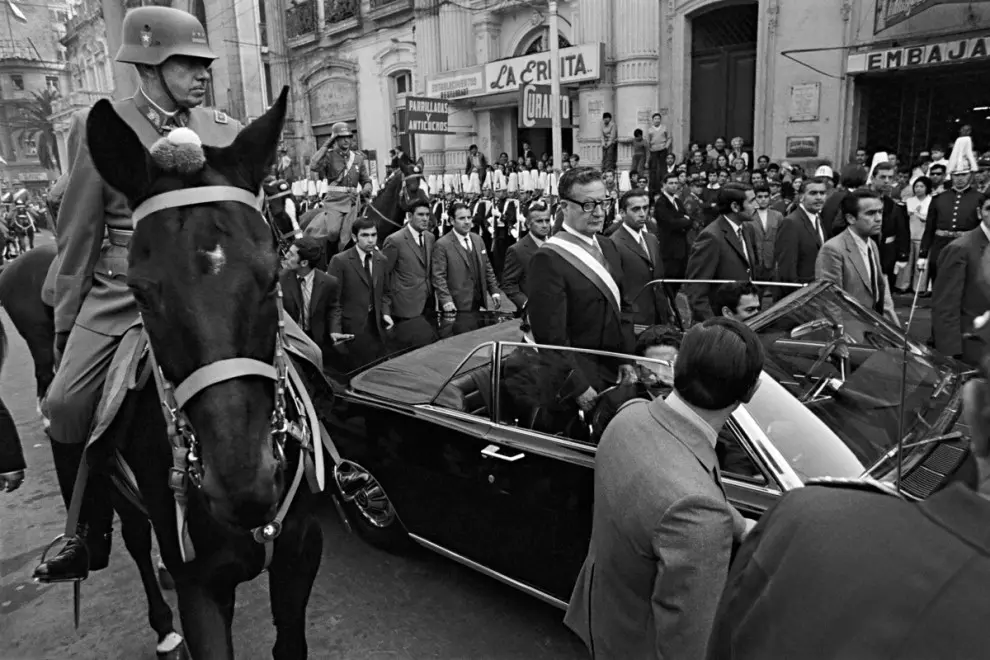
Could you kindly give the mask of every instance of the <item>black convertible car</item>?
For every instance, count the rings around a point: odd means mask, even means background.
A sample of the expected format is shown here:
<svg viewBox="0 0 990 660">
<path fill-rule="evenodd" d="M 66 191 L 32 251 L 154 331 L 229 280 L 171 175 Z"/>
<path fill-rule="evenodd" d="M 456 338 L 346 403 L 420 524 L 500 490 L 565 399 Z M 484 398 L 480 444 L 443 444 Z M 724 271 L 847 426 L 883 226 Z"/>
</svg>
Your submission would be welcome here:
<svg viewBox="0 0 990 660">
<path fill-rule="evenodd" d="M 349 520 L 370 543 L 392 550 L 411 540 L 563 608 L 586 553 L 590 536 L 596 434 L 562 394 L 567 381 L 559 366 L 577 358 L 635 360 L 648 369 L 650 360 L 527 343 L 517 319 L 485 314 L 444 320 L 414 319 L 394 328 L 387 345 L 344 344 L 324 357 L 337 391 L 329 432 L 342 458 L 333 473 Z M 924 498 L 965 472 L 969 436 L 959 421 L 961 384 L 967 376 L 964 366 L 906 338 L 900 331 L 829 284 L 819 282 L 799 290 L 749 321 L 768 353 L 763 382 L 752 402 L 738 409 L 720 435 L 718 451 L 728 497 L 746 517 L 756 518 L 784 492 L 814 479 L 871 477 L 898 487 L 906 497 Z"/>
</svg>

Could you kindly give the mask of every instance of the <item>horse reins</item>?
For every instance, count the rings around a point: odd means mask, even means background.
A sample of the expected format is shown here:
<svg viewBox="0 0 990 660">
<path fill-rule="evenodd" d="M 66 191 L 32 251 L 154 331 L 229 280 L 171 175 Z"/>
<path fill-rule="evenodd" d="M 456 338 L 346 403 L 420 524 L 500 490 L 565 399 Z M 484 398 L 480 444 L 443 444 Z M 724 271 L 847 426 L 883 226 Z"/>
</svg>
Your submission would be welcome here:
<svg viewBox="0 0 990 660">
<path fill-rule="evenodd" d="M 242 357 L 222 359 L 203 365 L 188 376 L 176 387 L 164 376 L 149 341 L 148 348 L 149 361 L 164 413 L 173 461 L 168 480 L 176 503 L 176 518 L 181 556 L 184 562 L 195 560 L 195 551 L 188 528 L 187 511 L 190 484 L 197 490 L 202 487 L 203 465 L 195 432 L 184 411 L 185 406 L 198 394 L 214 385 L 238 378 L 258 377 L 275 381 L 275 403 L 271 421 L 271 435 L 274 449 L 281 464 L 285 466 L 285 442 L 290 430 L 286 414 L 286 394 L 292 390 L 288 386 L 290 375 L 296 388 L 304 387 L 302 381 L 288 357 L 285 315 L 281 286 L 277 285 L 278 330 L 276 336 L 273 364 Z M 310 473 L 311 485 L 323 483 L 322 449 L 315 447 L 313 441 L 320 428 L 311 401 L 301 402 L 294 396 L 297 412 L 306 417 L 310 427 L 310 433 L 292 433 L 300 441 L 300 452 L 294 476 L 273 520 L 250 531 L 254 540 L 265 547 L 265 569 L 269 565 L 273 552 L 273 542 L 281 533 L 283 521 L 294 499 L 305 473 Z M 226 201 L 246 204 L 261 215 L 264 196 L 231 186 L 205 186 L 162 193 L 149 198 L 133 210 L 132 217 L 135 229 L 140 220 L 160 210 Z"/>
</svg>

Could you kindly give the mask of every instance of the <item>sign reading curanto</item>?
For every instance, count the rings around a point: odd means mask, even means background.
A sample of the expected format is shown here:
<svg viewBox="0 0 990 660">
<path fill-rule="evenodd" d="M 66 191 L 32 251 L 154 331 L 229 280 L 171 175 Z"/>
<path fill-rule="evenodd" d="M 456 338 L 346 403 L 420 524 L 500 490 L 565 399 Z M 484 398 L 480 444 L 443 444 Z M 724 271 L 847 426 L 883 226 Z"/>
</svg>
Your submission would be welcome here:
<svg viewBox="0 0 990 660">
<path fill-rule="evenodd" d="M 990 34 L 959 40 L 877 50 L 850 54 L 847 61 L 847 73 L 859 73 L 902 69 L 943 64 L 949 64 L 988 59 L 990 55 Z"/>
<path fill-rule="evenodd" d="M 519 116 L 519 128 L 544 128 L 552 126 L 551 86 L 547 85 L 524 85 L 520 91 Z M 561 114 L 561 127 L 566 128 L 571 127 L 571 98 L 566 94 L 560 94 Z"/>
<path fill-rule="evenodd" d="M 540 52 L 529 55 L 492 62 L 485 65 L 485 77 L 488 94 L 514 91 L 525 85 L 536 84 L 549 84 L 551 75 L 551 60 L 549 52 Z M 559 49 L 560 82 L 565 84 L 586 81 L 598 80 L 601 75 L 601 69 L 603 48 L 603 44 L 587 44 Z"/>
<path fill-rule="evenodd" d="M 419 97 L 406 97 L 405 117 L 406 121 L 405 132 L 413 134 L 448 134 L 448 119 L 449 113 L 447 100 L 442 99 Z"/>
</svg>

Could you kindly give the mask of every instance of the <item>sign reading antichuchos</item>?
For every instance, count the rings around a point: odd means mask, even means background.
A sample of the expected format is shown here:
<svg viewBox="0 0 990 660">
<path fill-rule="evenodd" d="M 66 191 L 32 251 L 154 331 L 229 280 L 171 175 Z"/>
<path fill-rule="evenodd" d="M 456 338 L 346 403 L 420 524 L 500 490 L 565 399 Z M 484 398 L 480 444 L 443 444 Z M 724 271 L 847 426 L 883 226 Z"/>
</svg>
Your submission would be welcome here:
<svg viewBox="0 0 990 660">
<path fill-rule="evenodd" d="M 406 97 L 406 132 L 410 133 L 431 134 L 448 134 L 448 102 L 444 99 L 417 97 Z"/>
</svg>

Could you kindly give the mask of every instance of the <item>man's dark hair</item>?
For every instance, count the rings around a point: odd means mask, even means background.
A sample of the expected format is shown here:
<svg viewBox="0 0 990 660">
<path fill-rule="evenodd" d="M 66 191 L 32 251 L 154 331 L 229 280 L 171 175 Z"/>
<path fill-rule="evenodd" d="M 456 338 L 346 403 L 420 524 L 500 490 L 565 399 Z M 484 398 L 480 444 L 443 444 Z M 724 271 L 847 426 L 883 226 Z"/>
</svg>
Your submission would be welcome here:
<svg viewBox="0 0 990 660">
<path fill-rule="evenodd" d="M 857 164 L 846 164 L 841 171 L 840 184 L 849 191 L 864 186 L 868 178 L 868 172 L 865 168 Z"/>
<path fill-rule="evenodd" d="M 662 117 L 661 113 L 657 112 L 656 112 L 652 115 L 651 119 L 657 117 Z"/>
<path fill-rule="evenodd" d="M 561 175 L 558 184 L 558 193 L 561 198 L 571 198 L 573 187 L 580 185 L 586 185 L 603 180 L 601 171 L 592 167 L 577 167 L 568 170 Z"/>
<path fill-rule="evenodd" d="M 456 202 L 450 206 L 449 215 L 452 220 L 456 216 L 457 211 L 462 209 L 466 210 L 470 213 L 470 208 L 467 203 L 461 202 Z"/>
<path fill-rule="evenodd" d="M 937 163 L 939 164 L 934 164 L 929 167 L 929 176 L 931 176 L 934 170 L 940 170 L 943 174 L 943 175 L 947 173 L 947 167 L 943 164 Z"/>
<path fill-rule="evenodd" d="M 888 161 L 884 161 L 879 163 L 873 168 L 873 173 L 874 178 L 881 171 L 896 171 L 896 166 Z"/>
<path fill-rule="evenodd" d="M 377 225 L 373 219 L 366 217 L 360 217 L 355 219 L 352 225 L 352 236 L 357 237 L 362 230 L 373 229 L 377 229 Z"/>
<path fill-rule="evenodd" d="M 610 119 L 612 118 L 612 114 L 608 112 L 604 112 L 602 116 L 604 120 L 606 118 Z"/>
<path fill-rule="evenodd" d="M 647 349 L 658 346 L 668 346 L 680 349 L 682 338 L 682 333 L 677 329 L 667 325 L 658 324 L 649 327 L 638 336 L 635 351 L 635 355 L 645 357 Z"/>
<path fill-rule="evenodd" d="M 750 185 L 734 182 L 726 185 L 719 189 L 716 198 L 716 203 L 718 214 L 726 214 L 734 212 L 731 207 L 732 203 L 736 203 L 742 206 L 746 200 L 746 192 L 752 189 Z"/>
<path fill-rule="evenodd" d="M 823 176 L 817 176 L 807 179 L 803 182 L 803 190 L 807 190 L 808 185 L 822 185 L 827 187 L 829 182 L 831 182 L 831 177 Z"/>
<path fill-rule="evenodd" d="M 674 172 L 670 172 L 665 175 L 663 179 L 663 183 L 665 184 L 671 179 L 679 179 L 679 173 L 675 171 Z"/>
<path fill-rule="evenodd" d="M 469 148 L 469 152 L 471 150 L 477 150 L 478 148 L 476 144 L 472 144 Z"/>
<path fill-rule="evenodd" d="M 727 307 L 735 313 L 738 309 L 742 297 L 748 295 L 755 295 L 759 301 L 760 293 L 758 288 L 750 281 L 736 281 L 736 282 L 719 285 L 716 289 L 713 298 L 713 310 L 716 315 L 721 316 L 723 307 Z"/>
<path fill-rule="evenodd" d="M 620 211 L 626 211 L 629 199 L 637 197 L 645 197 L 648 201 L 650 197 L 649 194 L 646 190 L 639 188 L 634 188 L 622 194 L 619 200 L 619 205 Z"/>
<path fill-rule="evenodd" d="M 549 203 L 542 199 L 536 199 L 526 206 L 524 210 L 524 214 L 527 219 L 534 212 L 550 211 Z"/>
<path fill-rule="evenodd" d="M 642 137 L 643 135 L 643 131 L 638 128 L 634 130 L 633 134 L 634 138 Z"/>
<path fill-rule="evenodd" d="M 780 166 L 776 163 L 770 162 L 766 168 L 767 171 L 774 170 L 774 171 L 778 171 L 780 170 Z"/>
<path fill-rule="evenodd" d="M 720 410 L 737 403 L 746 403 L 750 400 L 763 368 L 765 359 L 764 350 L 755 332 L 739 321 L 723 317 L 713 317 L 694 326 L 684 335 L 674 370 L 674 386 L 677 393 L 685 402 L 703 410 Z"/>
<path fill-rule="evenodd" d="M 417 208 L 425 208 L 429 211 L 431 211 L 430 202 L 421 197 L 418 197 L 410 203 L 407 213 L 414 214 Z"/>
<path fill-rule="evenodd" d="M 764 181 L 754 185 L 753 188 L 755 194 L 765 193 L 770 194 L 770 185 Z"/>
<path fill-rule="evenodd" d="M 323 249 L 320 241 L 314 237 L 305 235 L 294 240 L 293 244 L 296 248 L 300 260 L 306 260 L 310 267 L 314 267 L 321 255 Z"/>
<path fill-rule="evenodd" d="M 577 154 L 571 154 L 569 158 L 569 160 L 580 162 L 580 156 Z"/>
<path fill-rule="evenodd" d="M 871 190 L 863 188 L 859 188 L 849 192 L 841 201 L 840 206 L 840 210 L 843 219 L 848 223 L 846 217 L 850 215 L 856 218 L 859 212 L 860 199 L 875 199 L 880 200 L 881 196 L 877 193 Z"/>
</svg>

